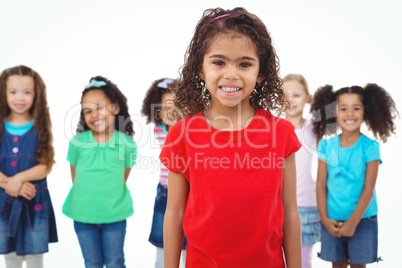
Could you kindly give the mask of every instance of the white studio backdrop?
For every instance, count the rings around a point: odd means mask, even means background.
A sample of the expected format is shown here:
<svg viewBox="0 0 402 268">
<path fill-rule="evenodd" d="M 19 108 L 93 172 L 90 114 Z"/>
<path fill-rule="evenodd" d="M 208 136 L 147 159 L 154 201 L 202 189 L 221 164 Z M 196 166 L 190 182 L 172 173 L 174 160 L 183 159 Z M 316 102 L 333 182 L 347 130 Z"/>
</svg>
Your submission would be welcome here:
<svg viewBox="0 0 402 268">
<path fill-rule="evenodd" d="M 69 165 L 66 159 L 68 141 L 75 133 L 82 89 L 92 76 L 101 75 L 116 83 L 128 98 L 130 111 L 135 124 L 135 140 L 139 146 L 139 158 L 129 177 L 128 186 L 133 197 L 135 212 L 128 220 L 125 250 L 127 267 L 153 267 L 155 249 L 148 241 L 158 177 L 157 164 L 158 150 L 153 141 L 152 126 L 147 126 L 140 114 L 141 105 L 146 91 L 154 80 L 164 77 L 176 78 L 183 63 L 185 51 L 194 31 L 195 26 L 205 9 L 219 6 L 229 9 L 240 5 L 260 17 L 272 35 L 280 60 L 282 77 L 291 72 L 302 73 L 307 79 L 312 92 L 320 86 L 330 83 L 336 87 L 377 83 L 390 92 L 399 106 L 402 100 L 400 76 L 402 69 L 402 19 L 400 15 L 402 4 L 398 1 L 385 0 L 327 1 L 314 0 L 306 1 L 216 1 L 207 0 L 194 3 L 187 1 L 56 1 L 0 0 L 0 70 L 21 64 L 34 68 L 43 77 L 48 89 L 48 97 L 53 126 L 57 164 L 48 178 L 49 186 L 55 211 L 60 242 L 50 245 L 50 252 L 45 255 L 45 267 L 83 267 L 83 261 L 71 220 L 61 213 L 61 208 L 71 186 Z M 398 167 L 401 163 L 399 156 L 402 147 L 398 138 L 392 137 L 388 143 L 381 145 L 383 163 L 380 168 L 377 186 L 379 209 L 379 253 L 385 261 L 367 267 L 397 267 L 399 263 L 402 217 L 399 209 L 402 203 L 400 192 L 402 178 Z M 324 262 L 315 257 L 314 262 L 315 267 L 331 267 L 330 263 Z M 399 118 L 397 122 L 399 133 L 401 126 Z"/>
</svg>

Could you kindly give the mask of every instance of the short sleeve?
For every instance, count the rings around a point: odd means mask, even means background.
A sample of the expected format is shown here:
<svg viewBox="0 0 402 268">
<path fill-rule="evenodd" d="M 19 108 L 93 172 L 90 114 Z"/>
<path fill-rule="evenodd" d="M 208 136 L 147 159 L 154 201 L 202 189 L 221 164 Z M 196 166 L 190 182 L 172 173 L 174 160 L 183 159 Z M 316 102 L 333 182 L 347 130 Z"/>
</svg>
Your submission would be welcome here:
<svg viewBox="0 0 402 268">
<path fill-rule="evenodd" d="M 375 160 L 379 160 L 381 165 L 382 161 L 380 155 L 380 150 L 379 143 L 375 141 L 373 141 L 368 147 L 366 151 L 366 163 L 368 163 Z"/>
<path fill-rule="evenodd" d="M 185 148 L 185 132 L 181 130 L 183 120 L 175 124 L 169 131 L 159 157 L 161 162 L 172 172 L 177 173 L 182 173 L 187 179 L 188 168 L 186 163 L 188 163 L 187 158 L 187 154 Z"/>
<path fill-rule="evenodd" d="M 135 142 L 128 136 L 126 137 L 125 148 L 125 168 L 129 168 L 135 165 L 136 164 L 137 154 L 137 146 Z"/>
<path fill-rule="evenodd" d="M 317 157 L 320 159 L 327 161 L 326 153 L 327 149 L 327 140 L 320 140 L 317 147 Z"/>
<path fill-rule="evenodd" d="M 67 161 L 71 164 L 75 166 L 77 163 L 78 155 L 79 151 L 77 146 L 73 144 L 72 140 L 70 140 L 69 145 L 67 156 Z M 75 139 L 75 137 L 71 138 L 74 139 Z"/>
<path fill-rule="evenodd" d="M 297 137 L 297 136 L 294 130 L 294 126 L 292 124 L 289 131 L 288 139 L 287 141 L 288 145 L 286 146 L 287 150 L 285 152 L 285 158 L 287 158 L 291 155 L 298 151 L 301 147 L 302 145 Z"/>
</svg>

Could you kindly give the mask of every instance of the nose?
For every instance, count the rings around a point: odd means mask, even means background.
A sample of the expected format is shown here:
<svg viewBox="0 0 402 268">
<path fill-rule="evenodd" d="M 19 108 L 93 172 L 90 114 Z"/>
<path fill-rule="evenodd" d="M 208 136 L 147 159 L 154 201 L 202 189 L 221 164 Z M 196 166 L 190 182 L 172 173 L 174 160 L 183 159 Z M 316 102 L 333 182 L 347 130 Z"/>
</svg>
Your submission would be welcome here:
<svg viewBox="0 0 402 268">
<path fill-rule="evenodd" d="M 20 100 L 24 100 L 24 94 L 20 92 L 16 94 L 16 99 L 20 101 Z"/>
<path fill-rule="evenodd" d="M 237 71 L 237 68 L 234 66 L 227 66 L 225 70 L 224 77 L 225 78 L 231 80 L 237 80 L 239 79 L 239 75 Z"/>
<path fill-rule="evenodd" d="M 354 109 L 347 109 L 347 114 L 346 112 L 347 116 L 352 116 L 354 111 L 352 110 Z"/>
</svg>

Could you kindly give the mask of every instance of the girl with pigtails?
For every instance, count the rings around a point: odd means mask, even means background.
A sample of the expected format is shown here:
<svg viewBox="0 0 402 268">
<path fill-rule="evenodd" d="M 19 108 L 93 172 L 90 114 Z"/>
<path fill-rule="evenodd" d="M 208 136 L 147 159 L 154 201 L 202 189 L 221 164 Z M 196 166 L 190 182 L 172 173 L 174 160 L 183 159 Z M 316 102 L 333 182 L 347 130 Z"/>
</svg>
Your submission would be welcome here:
<svg viewBox="0 0 402 268">
<path fill-rule="evenodd" d="M 361 126 L 364 122 L 372 132 L 375 139 L 386 142 L 388 137 L 395 132 L 394 120 L 397 114 L 395 102 L 385 90 L 376 84 L 369 84 L 365 87 L 355 86 L 342 88 L 338 90 L 329 85 L 319 88 L 314 95 L 311 110 L 314 114 L 314 131 L 319 141 L 317 149 L 319 161 L 317 179 L 317 203 L 322 225 L 321 236 L 321 251 L 319 255 L 321 259 L 332 262 L 334 267 L 365 267 L 367 263 L 379 261 L 377 254 L 378 242 L 377 205 L 375 187 L 379 166 L 381 162 L 379 143 L 361 133 Z M 325 135 L 336 134 L 339 125 L 341 130 L 340 134 L 328 139 L 319 140 Z"/>
</svg>

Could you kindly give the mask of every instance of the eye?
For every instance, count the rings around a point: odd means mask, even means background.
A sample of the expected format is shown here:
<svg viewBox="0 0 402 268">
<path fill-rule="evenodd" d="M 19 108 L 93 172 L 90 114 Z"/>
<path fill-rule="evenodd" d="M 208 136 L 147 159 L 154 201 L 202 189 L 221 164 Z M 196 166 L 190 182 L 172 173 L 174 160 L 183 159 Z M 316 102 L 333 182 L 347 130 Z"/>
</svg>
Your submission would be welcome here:
<svg viewBox="0 0 402 268">
<path fill-rule="evenodd" d="M 25 94 L 27 95 L 31 95 L 33 93 L 30 91 L 26 91 Z"/>
<path fill-rule="evenodd" d="M 340 111 L 346 111 L 346 108 L 340 108 Z"/>
<path fill-rule="evenodd" d="M 98 110 L 101 110 L 105 108 L 105 106 L 104 105 L 100 105 L 99 107 L 98 105 Z"/>
<path fill-rule="evenodd" d="M 213 61 L 214 66 L 215 65 L 222 66 L 225 64 L 223 61 L 217 60 L 218 61 Z"/>
<path fill-rule="evenodd" d="M 246 62 L 245 63 L 241 63 L 240 66 L 241 67 L 242 67 L 246 68 L 251 66 L 251 64 Z"/>
<path fill-rule="evenodd" d="M 84 110 L 83 113 L 85 115 L 89 115 L 91 112 L 91 110 Z"/>
</svg>

